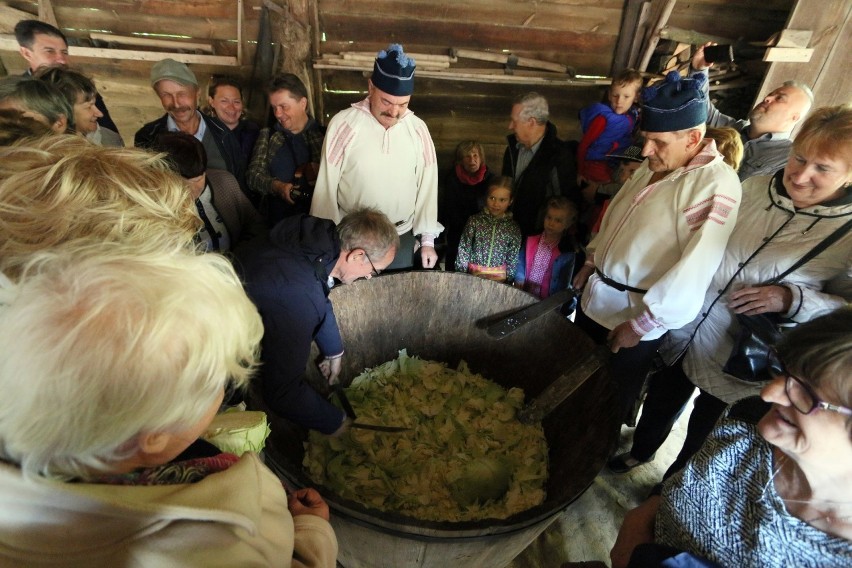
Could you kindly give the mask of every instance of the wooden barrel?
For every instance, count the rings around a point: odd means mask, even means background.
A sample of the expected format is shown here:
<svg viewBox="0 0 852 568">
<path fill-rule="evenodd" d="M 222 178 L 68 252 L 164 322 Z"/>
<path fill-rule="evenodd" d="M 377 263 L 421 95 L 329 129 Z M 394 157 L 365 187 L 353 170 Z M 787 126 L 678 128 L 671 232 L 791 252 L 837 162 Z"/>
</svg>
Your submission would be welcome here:
<svg viewBox="0 0 852 568">
<path fill-rule="evenodd" d="M 507 388 L 517 386 L 524 389 L 528 402 L 594 347 L 591 339 L 555 310 L 498 342 L 476 323 L 536 303 L 535 297 L 509 286 L 460 273 L 428 271 L 386 275 L 333 289 L 331 296 L 346 348 L 341 381 L 345 386 L 365 369 L 395 358 L 403 347 L 412 355 L 453 365 L 464 359 L 471 369 Z M 507 565 L 589 486 L 616 445 L 620 425 L 614 413 L 614 388 L 605 369 L 601 369 L 542 422 L 549 445 L 549 477 L 546 488 L 547 498 L 542 504 L 505 519 L 489 519 L 473 522 L 444 522 L 422 521 L 398 514 L 379 512 L 340 497 L 324 486 L 317 487 L 329 504 L 340 547 L 339 562 L 346 568 L 396 568 L 499 567 Z M 271 416 L 272 434 L 266 450 L 267 463 L 292 486 L 316 486 L 301 466 L 306 432 L 285 420 Z M 309 381 L 320 391 L 329 391 L 313 364 L 309 364 Z"/>
</svg>

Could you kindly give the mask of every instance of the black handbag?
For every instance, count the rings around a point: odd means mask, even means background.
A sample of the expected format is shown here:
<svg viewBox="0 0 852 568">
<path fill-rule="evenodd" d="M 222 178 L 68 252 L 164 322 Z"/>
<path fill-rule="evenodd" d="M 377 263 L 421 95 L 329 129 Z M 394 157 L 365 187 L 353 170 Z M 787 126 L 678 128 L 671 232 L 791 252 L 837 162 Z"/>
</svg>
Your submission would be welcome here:
<svg viewBox="0 0 852 568">
<path fill-rule="evenodd" d="M 780 341 L 783 335 L 777 324 L 778 318 L 770 314 L 762 314 L 752 315 L 736 314 L 740 327 L 735 343 L 730 356 L 722 370 L 726 373 L 748 382 L 766 382 L 772 379 L 769 369 L 780 368 L 780 363 L 774 350 L 774 346 Z"/>
<path fill-rule="evenodd" d="M 783 335 L 778 314 L 766 313 L 754 315 L 736 314 L 740 328 L 731 353 L 722 371 L 747 382 L 765 382 L 773 379 L 769 369 L 780 368 L 780 363 L 773 347 L 782 339 Z M 780 282 L 783 278 L 809 261 L 843 236 L 852 225 L 850 220 L 827 237 L 785 271 L 762 285 L 774 285 Z"/>
</svg>

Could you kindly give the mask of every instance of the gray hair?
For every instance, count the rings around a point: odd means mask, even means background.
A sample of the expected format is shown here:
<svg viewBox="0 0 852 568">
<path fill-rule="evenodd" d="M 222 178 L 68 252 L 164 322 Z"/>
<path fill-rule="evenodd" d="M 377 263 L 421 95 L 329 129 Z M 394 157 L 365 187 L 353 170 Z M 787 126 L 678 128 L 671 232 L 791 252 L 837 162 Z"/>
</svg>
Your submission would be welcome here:
<svg viewBox="0 0 852 568">
<path fill-rule="evenodd" d="M 515 103 L 522 106 L 518 117 L 522 120 L 526 120 L 530 118 L 534 119 L 538 124 L 546 124 L 549 119 L 549 109 L 547 101 L 545 97 L 535 92 L 530 92 L 515 99 Z"/>
<path fill-rule="evenodd" d="M 365 208 L 348 213 L 337 226 L 338 233 L 342 250 L 353 250 L 357 248 L 362 248 L 370 259 L 377 260 L 384 258 L 391 249 L 397 250 L 399 246 L 399 237 L 395 227 L 384 213 L 372 208 Z"/>
<path fill-rule="evenodd" d="M 815 98 L 812 89 L 805 83 L 801 81 L 795 80 L 788 80 L 781 85 L 787 87 L 792 87 L 796 88 L 800 90 L 805 94 L 808 99 L 811 107 L 815 102 Z"/>
<path fill-rule="evenodd" d="M 787 87 L 792 87 L 797 89 L 804 93 L 808 100 L 808 104 L 803 108 L 799 120 L 800 121 L 805 118 L 816 101 L 812 90 L 806 83 L 796 80 L 788 80 L 783 83 L 782 86 Z"/>
<path fill-rule="evenodd" d="M 91 241 L 35 255 L 17 283 L 0 288 L 0 390 L 0 457 L 20 465 L 24 476 L 91 479 L 139 452 L 140 434 L 183 432 L 199 423 L 229 384 L 239 387 L 246 385 L 258 360 L 259 343 L 263 332 L 261 319 L 229 261 L 221 255 L 161 252 L 140 253 L 137 247 Z"/>
<path fill-rule="evenodd" d="M 6 100 L 19 105 L 28 110 L 43 115 L 52 126 L 62 117 L 66 117 L 67 128 L 74 129 L 74 116 L 72 104 L 68 101 L 59 88 L 48 82 L 30 77 L 5 77 L 0 82 L 0 100 Z"/>
</svg>

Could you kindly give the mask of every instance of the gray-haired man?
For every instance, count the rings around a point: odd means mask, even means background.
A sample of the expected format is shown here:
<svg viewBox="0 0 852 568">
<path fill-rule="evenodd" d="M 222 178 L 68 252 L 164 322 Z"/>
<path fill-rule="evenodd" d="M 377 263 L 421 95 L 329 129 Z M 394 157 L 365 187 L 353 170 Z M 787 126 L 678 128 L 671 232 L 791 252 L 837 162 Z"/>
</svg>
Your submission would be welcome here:
<svg viewBox="0 0 852 568">
<path fill-rule="evenodd" d="M 763 100 L 750 111 L 748 119 L 740 120 L 724 114 L 714 107 L 708 98 L 708 114 L 707 125 L 715 127 L 729 126 L 734 128 L 740 132 L 744 148 L 744 154 L 738 173 L 741 181 L 754 176 L 771 174 L 783 167 L 787 160 L 792 146 L 791 133 L 796 124 L 806 117 L 814 101 L 813 93 L 806 84 L 796 81 L 788 81 L 765 96 Z M 691 62 L 690 77 L 701 74 L 707 77 L 707 72 L 711 64 L 704 59 L 704 45 L 694 52 Z M 706 81 L 704 87 L 706 94 L 709 87 Z"/>
</svg>

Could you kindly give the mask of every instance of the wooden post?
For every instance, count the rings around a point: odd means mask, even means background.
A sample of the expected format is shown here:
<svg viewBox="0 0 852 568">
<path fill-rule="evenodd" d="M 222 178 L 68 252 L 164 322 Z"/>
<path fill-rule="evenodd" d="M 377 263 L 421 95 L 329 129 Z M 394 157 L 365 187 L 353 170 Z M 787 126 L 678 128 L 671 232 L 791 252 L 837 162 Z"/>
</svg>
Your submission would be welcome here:
<svg viewBox="0 0 852 568">
<path fill-rule="evenodd" d="M 676 0 L 665 0 L 665 2 L 647 40 L 644 53 L 639 63 L 638 68 L 640 72 L 646 71 L 651 58 L 660 38 L 660 30 L 666 25 L 676 3 Z"/>
<path fill-rule="evenodd" d="M 237 61 L 239 65 L 243 65 L 243 43 L 242 39 L 243 29 L 243 0 L 238 0 L 237 5 Z"/>
<path fill-rule="evenodd" d="M 799 80 L 811 86 L 815 97 L 815 107 L 843 104 L 850 102 L 850 92 L 852 92 L 852 79 L 848 73 L 849 61 L 849 54 L 852 49 L 852 4 L 846 0 L 799 0 L 791 12 L 785 27 L 796 30 L 809 30 L 813 32 L 809 47 L 815 49 L 810 63 L 775 62 L 770 64 L 758 93 L 755 104 L 773 90 L 788 80 Z"/>
<path fill-rule="evenodd" d="M 39 20 L 47 23 L 59 28 L 52 5 L 51 0 L 39 0 L 38 4 L 39 4 L 38 10 Z"/>
<path fill-rule="evenodd" d="M 611 75 L 615 76 L 619 72 L 628 67 L 629 67 L 631 50 L 634 38 L 639 32 L 639 21 L 641 9 L 645 0 L 628 0 L 623 11 L 621 27 L 616 48 L 615 56 L 611 68 Z"/>
</svg>

